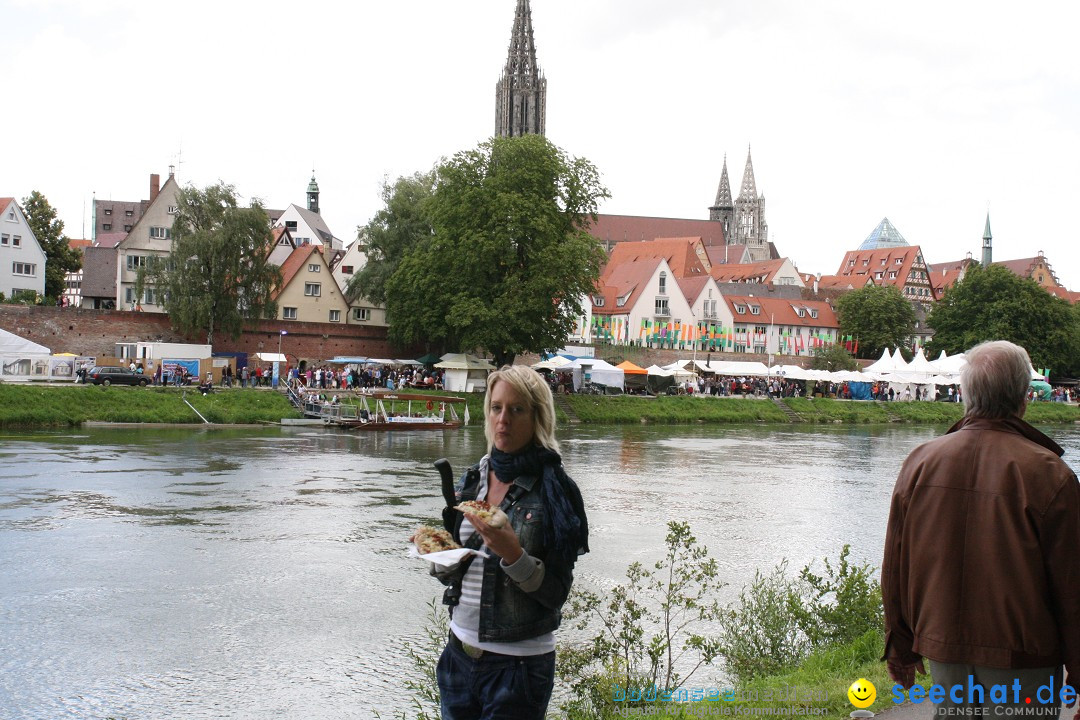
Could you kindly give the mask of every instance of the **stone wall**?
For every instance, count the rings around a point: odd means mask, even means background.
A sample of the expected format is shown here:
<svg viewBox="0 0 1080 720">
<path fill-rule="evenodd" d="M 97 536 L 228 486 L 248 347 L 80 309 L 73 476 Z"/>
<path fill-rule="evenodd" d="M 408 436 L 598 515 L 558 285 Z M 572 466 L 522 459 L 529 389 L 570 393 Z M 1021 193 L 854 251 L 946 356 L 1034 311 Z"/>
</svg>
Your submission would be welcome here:
<svg viewBox="0 0 1080 720">
<path fill-rule="evenodd" d="M 173 330 L 164 314 L 0 304 L 0 328 L 48 347 L 55 353 L 67 352 L 92 356 L 114 356 L 116 343 L 158 342 L 205 343 L 205 337 L 183 335 Z M 234 341 L 225 334 L 215 338 L 214 352 L 277 352 L 280 330 L 287 330 L 280 347 L 291 361 L 304 360 L 317 363 L 339 355 L 390 358 L 419 356 L 424 349 L 392 347 L 387 339 L 386 328 L 332 323 L 311 323 L 270 320 L 258 322 Z"/>
</svg>

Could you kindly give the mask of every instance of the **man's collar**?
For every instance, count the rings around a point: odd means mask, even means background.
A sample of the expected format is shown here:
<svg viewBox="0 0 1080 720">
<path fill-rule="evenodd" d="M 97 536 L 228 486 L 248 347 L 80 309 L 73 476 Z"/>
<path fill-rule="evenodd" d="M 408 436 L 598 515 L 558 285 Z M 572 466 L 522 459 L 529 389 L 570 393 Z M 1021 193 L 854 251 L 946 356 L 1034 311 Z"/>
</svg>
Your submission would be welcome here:
<svg viewBox="0 0 1080 720">
<path fill-rule="evenodd" d="M 988 418 L 965 416 L 948 430 L 946 434 L 965 429 L 990 429 L 1014 432 L 1039 445 L 1053 452 L 1059 457 L 1064 454 L 1064 450 L 1052 439 L 1019 417 L 1003 418 Z"/>
</svg>

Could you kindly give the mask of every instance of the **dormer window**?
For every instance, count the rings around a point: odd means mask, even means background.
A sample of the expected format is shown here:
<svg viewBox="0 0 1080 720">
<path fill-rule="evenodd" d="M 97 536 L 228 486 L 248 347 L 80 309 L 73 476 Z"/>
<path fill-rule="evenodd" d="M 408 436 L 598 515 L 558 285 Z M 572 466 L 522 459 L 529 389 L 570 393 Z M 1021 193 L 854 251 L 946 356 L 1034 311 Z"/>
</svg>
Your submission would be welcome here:
<svg viewBox="0 0 1080 720">
<path fill-rule="evenodd" d="M 813 308 L 809 308 L 808 311 L 811 318 L 817 318 L 818 314 L 817 310 Z"/>
<path fill-rule="evenodd" d="M 795 310 L 797 314 L 800 318 L 805 316 L 805 308 L 801 307 L 796 307 Z"/>
<path fill-rule="evenodd" d="M 864 265 L 862 266 L 867 266 L 869 263 L 869 259 L 864 259 L 862 264 Z"/>
<path fill-rule="evenodd" d="M 882 258 L 881 261 L 881 265 L 885 265 L 887 264 L 887 260 L 886 258 Z"/>
<path fill-rule="evenodd" d="M 617 298 L 617 307 L 623 307 L 627 303 L 630 296 L 629 292 L 622 296 Z"/>
<path fill-rule="evenodd" d="M 903 263 L 903 258 L 896 258 L 895 260 L 895 264 L 900 265 L 904 264 Z"/>
<path fill-rule="evenodd" d="M 754 305 L 749 305 L 751 314 L 756 315 L 760 313 L 760 306 Z"/>
<path fill-rule="evenodd" d="M 604 297 L 598 295 L 593 297 L 593 302 L 594 306 L 599 307 L 604 307 Z"/>
<path fill-rule="evenodd" d="M 855 265 L 855 260 L 853 259 L 848 262 L 849 267 L 854 267 Z"/>
<path fill-rule="evenodd" d="M 875 273 L 875 278 L 879 280 L 882 279 L 883 275 L 883 273 L 879 271 L 880 272 Z"/>
<path fill-rule="evenodd" d="M 744 305 L 739 304 L 735 304 L 734 307 L 737 313 L 740 314 L 745 314 L 746 310 L 746 306 Z"/>
</svg>

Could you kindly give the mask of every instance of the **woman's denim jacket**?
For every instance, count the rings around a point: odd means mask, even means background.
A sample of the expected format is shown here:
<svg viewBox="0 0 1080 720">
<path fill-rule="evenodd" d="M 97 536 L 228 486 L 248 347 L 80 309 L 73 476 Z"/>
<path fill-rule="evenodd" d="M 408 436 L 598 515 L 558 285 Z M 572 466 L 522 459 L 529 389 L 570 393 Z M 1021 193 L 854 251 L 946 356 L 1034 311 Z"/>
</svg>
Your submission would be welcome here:
<svg viewBox="0 0 1080 720">
<path fill-rule="evenodd" d="M 484 563 L 480 616 L 479 639 L 483 642 L 513 642 L 553 632 L 561 622 L 561 608 L 567 597 L 573 580 L 573 562 L 568 563 L 555 553 L 548 553 L 543 544 L 544 514 L 541 477 L 521 476 L 515 480 L 507 496 L 520 494 L 509 508 L 504 500 L 503 507 L 523 549 L 537 568 L 527 580 L 518 583 L 506 574 L 498 557 L 493 554 L 487 559 L 473 558 Z M 444 572 L 431 572 L 449 587 L 442 601 L 451 607 L 451 614 L 460 596 L 460 586 L 468 564 L 463 563 Z M 468 470 L 457 493 L 459 502 L 476 499 L 481 471 L 488 471 L 484 461 Z M 460 543 L 460 529 L 464 514 L 456 512 L 451 535 Z"/>
</svg>

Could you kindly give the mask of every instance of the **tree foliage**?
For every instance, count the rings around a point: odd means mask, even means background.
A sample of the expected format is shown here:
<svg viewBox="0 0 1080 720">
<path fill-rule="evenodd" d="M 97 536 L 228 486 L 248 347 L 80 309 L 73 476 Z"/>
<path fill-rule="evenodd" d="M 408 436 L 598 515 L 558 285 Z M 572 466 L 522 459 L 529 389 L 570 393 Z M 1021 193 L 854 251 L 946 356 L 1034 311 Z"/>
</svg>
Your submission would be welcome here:
<svg viewBox="0 0 1080 720">
<path fill-rule="evenodd" d="M 859 369 L 859 365 L 850 352 L 837 343 L 829 346 L 814 348 L 810 369 L 832 371 L 854 371 Z"/>
<path fill-rule="evenodd" d="M 1035 366 L 1055 370 L 1059 373 L 1074 374 L 1080 371 L 1080 320 L 1079 311 L 1067 302 L 1048 293 L 1033 280 L 1019 277 L 1003 266 L 992 265 L 986 269 L 976 265 L 969 269 L 961 281 L 949 289 L 932 310 L 927 322 L 935 331 L 929 348 L 934 355 L 943 350 L 950 354 L 964 351 L 981 342 L 991 340 L 1008 340 L 1025 348 Z"/>
<path fill-rule="evenodd" d="M 384 205 L 367 224 L 358 230 L 358 242 L 363 243 L 367 260 L 365 266 L 352 277 L 345 291 L 350 299 L 362 296 L 377 304 L 386 304 L 386 284 L 408 252 L 432 237 L 433 231 L 428 207 L 435 190 L 436 171 L 432 170 L 426 173 L 417 173 L 409 177 L 399 177 L 392 186 L 384 180 L 382 191 Z"/>
<path fill-rule="evenodd" d="M 274 246 L 268 215 L 257 201 L 247 208 L 239 207 L 233 186 L 219 183 L 201 190 L 189 185 L 179 191 L 176 214 L 172 231 L 172 252 L 168 261 L 154 263 L 148 274 L 162 296 L 164 306 L 174 327 L 183 332 L 205 331 L 207 344 L 212 344 L 215 332 L 222 331 L 238 338 L 246 321 L 276 316 L 277 308 L 272 296 L 281 281 L 280 269 L 268 261 Z"/>
<path fill-rule="evenodd" d="M 436 171 L 435 192 L 430 201 L 419 202 L 417 211 L 430 219 L 434 234 L 424 240 L 417 237 L 386 281 L 386 305 L 391 339 L 401 345 L 426 342 L 452 350 L 487 350 L 498 364 L 511 362 L 518 353 L 560 348 L 573 328 L 584 298 L 595 290 L 604 251 L 585 229 L 595 217 L 598 201 L 609 196 L 595 167 L 585 159 L 570 157 L 539 135 L 493 139 L 442 163 Z"/>
<path fill-rule="evenodd" d="M 836 301 L 836 311 L 839 319 L 841 335 L 851 335 L 859 342 L 858 356 L 864 358 L 880 356 L 884 348 L 907 347 L 915 330 L 916 315 L 911 304 L 895 286 L 867 286 L 844 294 Z"/>
<path fill-rule="evenodd" d="M 82 255 L 70 247 L 68 239 L 64 232 L 64 223 L 57 216 L 57 212 L 42 193 L 36 190 L 22 200 L 22 205 L 27 221 L 46 257 L 45 269 L 45 295 L 48 300 L 54 301 L 62 295 L 66 286 L 66 274 L 80 269 L 82 265 Z"/>
</svg>

